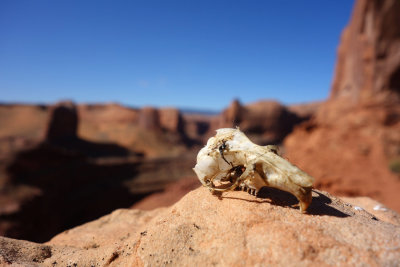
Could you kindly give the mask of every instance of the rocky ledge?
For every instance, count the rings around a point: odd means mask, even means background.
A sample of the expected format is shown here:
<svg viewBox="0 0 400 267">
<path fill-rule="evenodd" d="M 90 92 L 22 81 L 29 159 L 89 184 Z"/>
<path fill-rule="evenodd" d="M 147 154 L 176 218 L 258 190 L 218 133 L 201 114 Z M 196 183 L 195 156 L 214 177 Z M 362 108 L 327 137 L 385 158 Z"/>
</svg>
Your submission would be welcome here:
<svg viewBox="0 0 400 267">
<path fill-rule="evenodd" d="M 185 196 L 177 203 L 170 207 L 147 211 L 121 209 L 99 219 L 61 233 L 45 244 L 41 244 L 0 237 L 0 265 L 59 266 L 210 266 L 253 266 L 257 265 L 290 266 L 318 265 L 357 266 L 367 265 L 378 266 L 400 266 L 400 236 L 399 215 L 395 213 L 390 218 L 392 223 L 384 221 L 361 208 L 343 201 L 326 193 L 315 190 L 313 194 L 313 201 L 307 214 L 301 214 L 295 205 L 296 201 L 292 196 L 278 190 L 264 189 L 257 198 L 244 192 L 237 191 L 225 193 L 222 197 L 214 196 L 204 188 L 198 188 Z"/>
</svg>

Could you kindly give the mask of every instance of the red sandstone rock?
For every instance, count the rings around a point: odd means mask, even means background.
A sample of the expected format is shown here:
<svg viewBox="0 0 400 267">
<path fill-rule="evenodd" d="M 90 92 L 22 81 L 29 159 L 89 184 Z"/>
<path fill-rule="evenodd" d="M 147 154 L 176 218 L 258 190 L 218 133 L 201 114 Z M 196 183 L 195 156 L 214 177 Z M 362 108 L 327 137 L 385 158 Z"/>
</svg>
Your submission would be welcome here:
<svg viewBox="0 0 400 267">
<path fill-rule="evenodd" d="M 43 138 L 43 133 L 46 127 L 48 119 L 48 106 L 33 105 L 11 104 L 6 105 L 4 104 L 0 104 L 0 141 L 7 138 L 39 139 Z M 5 150 L 0 149 L 1 153 Z"/>
<path fill-rule="evenodd" d="M 172 108 L 163 108 L 159 109 L 159 118 L 160 124 L 163 129 L 165 129 L 170 132 L 177 133 L 182 133 L 183 131 L 183 120 L 181 115 L 178 109 Z"/>
<path fill-rule="evenodd" d="M 216 115 L 200 114 L 183 114 L 184 128 L 185 135 L 189 138 L 197 141 L 204 144 L 210 136 L 208 134 L 212 135 L 215 133 L 210 133 L 209 129 L 213 127 L 213 123 L 215 122 L 217 117 Z M 214 129 L 217 127 L 215 125 Z"/>
<path fill-rule="evenodd" d="M 289 111 L 295 114 L 299 117 L 303 119 L 309 119 L 314 116 L 317 112 L 319 108 L 323 102 L 317 101 L 319 102 L 313 102 L 297 104 L 292 105 L 288 106 Z"/>
<path fill-rule="evenodd" d="M 389 162 L 400 155 L 400 93 L 399 89 L 400 53 L 400 21 L 397 17 L 400 13 L 400 2 L 393 0 L 358 0 L 350 23 L 344 31 L 339 49 L 335 76 L 330 99 L 320 107 L 314 119 L 302 125 L 286 138 L 285 143 L 288 158 L 316 178 L 316 187 L 339 195 L 354 196 L 358 195 L 373 197 L 396 211 L 400 211 L 400 180 L 398 175 L 390 171 Z"/>
<path fill-rule="evenodd" d="M 358 207 L 363 209 L 372 214 L 381 220 L 384 221 L 400 226 L 400 214 L 390 209 L 381 203 L 368 197 L 341 197 L 342 200 L 353 205 L 354 207 Z"/>
<path fill-rule="evenodd" d="M 151 107 L 145 107 L 141 109 L 136 109 L 125 107 L 115 104 L 109 104 L 107 105 L 84 105 L 79 108 L 79 113 L 82 117 L 82 122 L 79 128 L 79 135 L 88 140 L 98 142 L 114 142 L 131 150 L 140 152 L 149 157 L 166 156 L 170 155 L 174 156 L 186 150 L 186 135 L 184 131 L 184 122 L 180 113 L 177 109 L 170 108 L 158 109 Z"/>
<path fill-rule="evenodd" d="M 219 121 L 213 123 L 211 129 L 214 130 L 218 128 L 231 127 L 238 127 L 247 134 L 256 142 L 261 144 L 276 143 L 281 142 L 286 135 L 291 131 L 293 127 L 301 121 L 301 119 L 293 113 L 289 111 L 286 107 L 275 101 L 260 101 L 243 106 L 235 99 L 230 106 L 219 115 Z"/>
<path fill-rule="evenodd" d="M 400 22 L 399 18 L 400 10 L 400 2 L 396 0 L 357 0 L 354 8 L 351 20 L 349 24 L 342 33 L 341 42 L 338 51 L 338 57 L 331 94 L 331 99 L 345 100 L 355 103 L 380 99 L 384 99 L 389 100 L 388 96 L 399 99 L 400 87 Z"/>
<path fill-rule="evenodd" d="M 226 193 L 220 198 L 214 196 L 206 189 L 202 187 L 188 194 L 172 207 L 150 211 L 128 210 L 118 210 L 97 220 L 64 232 L 55 237 L 44 245 L 0 237 L 0 264 L 7 266 L 13 264 L 51 266 L 55 265 L 66 266 L 156 266 L 163 265 L 186 266 L 251 266 L 260 265 L 273 266 L 307 266 L 311 265 L 360 266 L 398 266 L 400 262 L 400 226 L 381 221 L 367 212 L 328 194 L 316 190 L 313 194 L 313 201 L 307 214 L 300 213 L 298 209 L 290 207 L 291 202 L 282 191 L 270 191 L 267 198 L 256 198 L 244 192 L 239 191 Z"/>
<path fill-rule="evenodd" d="M 75 104 L 71 102 L 60 102 L 50 108 L 50 112 L 47 129 L 45 135 L 45 139 L 49 141 L 58 141 L 68 139 L 72 139 L 77 137 L 78 120 L 78 116 Z"/>
<path fill-rule="evenodd" d="M 177 202 L 185 195 L 189 192 L 201 186 L 201 184 L 196 177 L 189 177 L 178 180 L 180 181 L 172 183 L 165 187 L 165 189 L 161 192 L 154 193 L 146 197 L 133 205 L 131 208 L 135 209 L 146 210 L 150 210 L 158 208 L 163 207 L 171 206 Z"/>
<path fill-rule="evenodd" d="M 162 129 L 161 128 L 159 114 L 158 110 L 152 107 L 145 107 L 139 110 L 139 127 L 140 127 L 146 130 L 158 131 Z"/>
<path fill-rule="evenodd" d="M 239 126 L 242 120 L 243 120 L 244 112 L 245 111 L 239 100 L 235 99 L 236 100 L 233 100 L 229 107 L 222 112 L 221 116 L 220 125 L 218 125 L 218 128 L 224 128 L 229 127 L 227 128 Z"/>
<path fill-rule="evenodd" d="M 138 123 L 139 110 L 123 106 L 119 104 L 113 103 L 108 104 L 83 104 L 78 106 L 79 116 L 83 125 L 88 124 L 94 123 L 101 124 L 113 124 L 117 123 L 121 124 L 123 123 L 127 124 L 134 123 Z"/>
<path fill-rule="evenodd" d="M 128 207 L 147 194 L 159 191 L 172 181 L 193 173 L 191 169 L 194 164 L 194 155 L 188 154 L 184 157 L 174 157 L 184 151 L 184 146 L 167 134 L 139 128 L 134 118 L 136 111 L 116 105 L 92 105 L 82 107 L 79 113 L 85 116 L 84 123 L 92 123 L 98 127 L 98 132 L 119 133 L 119 138 L 123 139 L 124 135 L 136 135 L 136 142 L 157 156 L 163 153 L 168 154 L 167 158 L 148 159 L 138 155 L 134 152 L 109 141 L 105 143 L 87 141 L 77 136 L 78 117 L 75 105 L 71 103 L 59 103 L 50 109 L 46 134 L 40 134 L 48 139 L 37 140 L 31 144 L 18 137 L 11 139 L 15 129 L 9 129 L 7 139 L 2 141 L 11 143 L 8 154 L 1 150 L 0 156 L 0 235 L 37 241 L 45 241 L 64 229 L 98 217 L 120 207 Z M 13 120 L 23 115 L 40 115 L 39 109 L 47 109 L 39 107 L 8 106 L 0 108 L 0 121 L 5 123 L 6 127 L 14 125 L 6 119 L 7 111 Z M 37 117 L 31 120 L 38 121 Z M 107 124 L 108 129 L 103 128 Z"/>
</svg>

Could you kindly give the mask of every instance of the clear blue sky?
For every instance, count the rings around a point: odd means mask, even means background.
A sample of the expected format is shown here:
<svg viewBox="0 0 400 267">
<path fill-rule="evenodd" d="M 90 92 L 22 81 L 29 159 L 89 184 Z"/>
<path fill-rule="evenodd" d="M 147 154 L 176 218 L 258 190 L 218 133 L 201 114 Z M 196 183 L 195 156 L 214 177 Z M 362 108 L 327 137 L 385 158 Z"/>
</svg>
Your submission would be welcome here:
<svg viewBox="0 0 400 267">
<path fill-rule="evenodd" d="M 227 106 L 233 98 L 239 98 L 244 104 L 261 99 L 275 99 L 287 104 L 326 99 L 330 89 L 336 57 L 336 52 L 341 32 L 349 20 L 353 4 L 351 0 L 259 0 L 195 0 L 149 0 L 131 1 L 109 0 L 48 0 L 1 0 L 0 5 L 0 102 L 53 102 L 63 99 L 70 99 L 79 102 L 117 102 L 132 106 L 174 106 L 184 108 L 219 110 Z"/>
</svg>

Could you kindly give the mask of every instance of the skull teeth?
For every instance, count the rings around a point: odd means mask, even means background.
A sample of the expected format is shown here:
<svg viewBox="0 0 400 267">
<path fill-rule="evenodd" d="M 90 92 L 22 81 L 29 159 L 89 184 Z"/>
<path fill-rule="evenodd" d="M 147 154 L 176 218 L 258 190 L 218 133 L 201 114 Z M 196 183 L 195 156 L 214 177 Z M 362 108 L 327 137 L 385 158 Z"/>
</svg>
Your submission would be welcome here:
<svg viewBox="0 0 400 267">
<path fill-rule="evenodd" d="M 257 195 L 256 190 L 257 189 L 253 189 L 247 186 L 242 184 L 242 185 L 239 186 L 240 190 L 244 191 L 250 194 L 255 196 Z"/>
</svg>

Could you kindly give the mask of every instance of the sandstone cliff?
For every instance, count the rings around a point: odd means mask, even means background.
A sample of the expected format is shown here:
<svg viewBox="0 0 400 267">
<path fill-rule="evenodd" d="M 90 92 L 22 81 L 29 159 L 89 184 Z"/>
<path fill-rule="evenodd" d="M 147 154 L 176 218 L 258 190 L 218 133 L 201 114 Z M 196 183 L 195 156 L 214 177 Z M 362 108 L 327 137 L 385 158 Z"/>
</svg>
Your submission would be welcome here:
<svg viewBox="0 0 400 267">
<path fill-rule="evenodd" d="M 374 100 L 381 100 L 388 101 L 391 96 L 398 99 L 400 91 L 400 22 L 399 18 L 400 10 L 400 2 L 396 0 L 358 0 L 355 5 L 350 23 L 343 31 L 339 48 L 334 80 L 331 93 L 331 100 L 345 100 L 353 103 L 357 103 Z"/>
<path fill-rule="evenodd" d="M 323 103 L 312 120 L 295 129 L 293 133 L 287 137 L 284 144 L 287 150 L 286 156 L 317 179 L 316 186 L 335 194 L 351 196 L 360 195 L 372 197 L 399 211 L 398 191 L 400 190 L 400 177 L 393 166 L 400 165 L 400 19 L 400 2 L 395 0 L 358 0 L 355 5 L 351 21 L 342 34 L 335 74 L 330 97 L 327 102 Z"/>
</svg>

